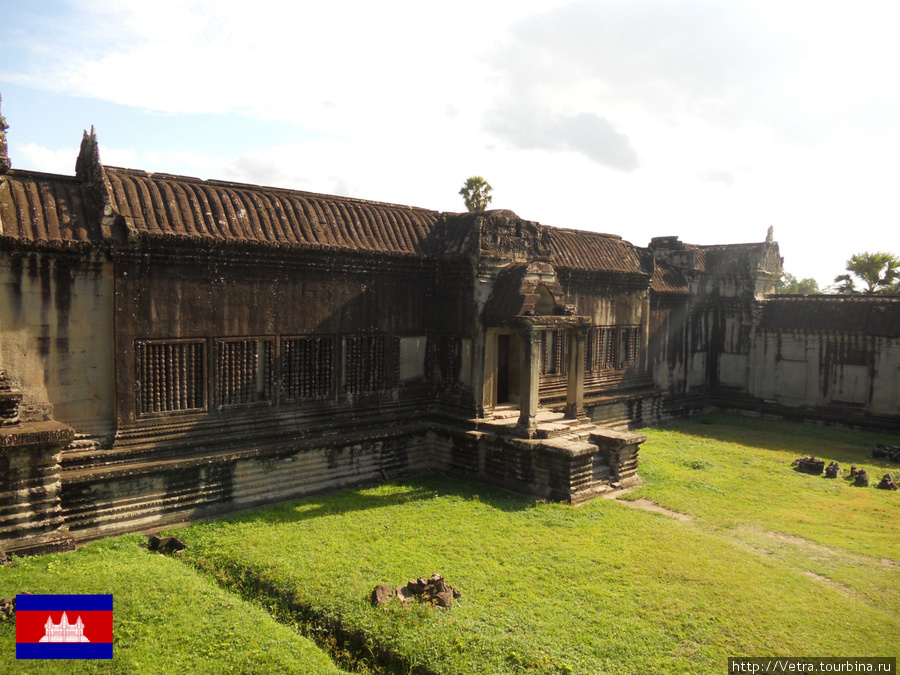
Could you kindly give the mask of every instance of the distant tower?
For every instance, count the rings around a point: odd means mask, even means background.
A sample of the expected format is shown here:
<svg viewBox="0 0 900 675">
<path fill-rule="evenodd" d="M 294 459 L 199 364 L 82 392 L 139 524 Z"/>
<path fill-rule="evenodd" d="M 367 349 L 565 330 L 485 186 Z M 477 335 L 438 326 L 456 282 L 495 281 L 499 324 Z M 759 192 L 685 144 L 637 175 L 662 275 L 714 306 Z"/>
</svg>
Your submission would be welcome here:
<svg viewBox="0 0 900 675">
<path fill-rule="evenodd" d="M 6 130 L 9 128 L 0 110 L 0 175 L 4 174 L 12 167 L 8 156 L 8 148 L 6 136 Z M 2 97 L 0 97 L 0 103 L 2 103 Z"/>
</svg>

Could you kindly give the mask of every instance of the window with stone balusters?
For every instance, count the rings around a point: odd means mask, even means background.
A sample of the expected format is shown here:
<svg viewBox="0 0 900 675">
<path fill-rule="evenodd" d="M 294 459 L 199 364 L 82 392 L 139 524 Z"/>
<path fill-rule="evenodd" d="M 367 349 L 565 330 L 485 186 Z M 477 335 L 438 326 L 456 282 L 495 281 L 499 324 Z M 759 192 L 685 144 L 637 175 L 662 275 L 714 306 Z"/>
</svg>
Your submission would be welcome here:
<svg viewBox="0 0 900 675">
<path fill-rule="evenodd" d="M 216 351 L 216 402 L 219 407 L 244 405 L 272 401 L 274 392 L 272 373 L 273 357 L 273 341 L 268 338 L 240 338 L 238 339 L 220 339 L 215 341 Z"/>
<path fill-rule="evenodd" d="M 135 342 L 135 378 L 137 410 L 137 415 L 150 415 L 164 413 L 199 411 L 206 409 L 206 342 L 201 339 L 183 340 L 140 340 Z"/>
<path fill-rule="evenodd" d="M 282 377 L 284 401 L 289 402 L 329 398 L 333 395 L 335 347 L 336 338 L 332 336 L 307 336 L 282 339 Z"/>
</svg>

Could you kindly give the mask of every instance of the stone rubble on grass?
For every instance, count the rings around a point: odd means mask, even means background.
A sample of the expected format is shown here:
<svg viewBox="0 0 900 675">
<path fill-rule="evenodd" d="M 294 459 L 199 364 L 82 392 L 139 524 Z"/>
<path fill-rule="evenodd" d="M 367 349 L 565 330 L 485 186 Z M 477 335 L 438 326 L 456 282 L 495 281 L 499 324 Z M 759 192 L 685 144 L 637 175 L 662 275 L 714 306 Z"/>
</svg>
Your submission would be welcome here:
<svg viewBox="0 0 900 675">
<path fill-rule="evenodd" d="M 179 553 L 186 548 L 186 543 L 175 537 L 159 537 L 155 535 L 150 535 L 146 545 L 148 550 L 152 552 L 156 552 L 164 554 L 168 554 Z"/>
<path fill-rule="evenodd" d="M 14 616 L 16 609 L 16 596 L 0 599 L 0 621 L 4 621 Z M 18 594 L 25 595 L 31 595 L 31 593 L 27 591 L 23 591 Z"/>
<path fill-rule="evenodd" d="M 371 594 L 371 601 L 374 606 L 383 606 L 390 602 L 395 596 L 400 602 L 405 603 L 409 602 L 416 598 L 420 601 L 427 602 L 439 607 L 446 608 L 451 606 L 454 600 L 460 597 L 460 592 L 449 585 L 440 574 L 432 574 L 430 578 L 419 578 L 408 582 L 406 586 L 399 586 L 395 588 L 382 584 L 376 585 Z"/>
<path fill-rule="evenodd" d="M 884 475 L 880 482 L 876 487 L 879 489 L 888 490 L 898 490 L 898 487 L 890 473 Z"/>
<path fill-rule="evenodd" d="M 860 468 L 855 471 L 855 475 L 851 470 L 851 474 L 854 478 L 854 485 L 858 487 L 869 487 L 869 481 L 867 473 L 865 469 Z"/>
<path fill-rule="evenodd" d="M 4 621 L 14 615 L 16 598 L 14 597 L 0 599 L 0 621 Z"/>
<path fill-rule="evenodd" d="M 839 465 L 836 461 L 831 461 L 825 470 L 825 474 L 827 478 L 836 478 L 840 476 L 840 470 Z"/>
<path fill-rule="evenodd" d="M 896 446 L 886 446 L 882 444 L 878 444 L 875 449 L 871 453 L 871 457 L 878 459 L 884 459 L 895 462 L 900 462 L 900 447 Z"/>
<path fill-rule="evenodd" d="M 825 460 L 816 459 L 813 455 L 795 459 L 791 466 L 796 466 L 798 471 L 815 475 L 821 475 L 825 468 Z"/>
<path fill-rule="evenodd" d="M 371 603 L 375 606 L 381 606 L 386 604 L 394 597 L 394 589 L 389 586 L 382 584 L 377 584 L 373 590 L 371 596 Z"/>
</svg>

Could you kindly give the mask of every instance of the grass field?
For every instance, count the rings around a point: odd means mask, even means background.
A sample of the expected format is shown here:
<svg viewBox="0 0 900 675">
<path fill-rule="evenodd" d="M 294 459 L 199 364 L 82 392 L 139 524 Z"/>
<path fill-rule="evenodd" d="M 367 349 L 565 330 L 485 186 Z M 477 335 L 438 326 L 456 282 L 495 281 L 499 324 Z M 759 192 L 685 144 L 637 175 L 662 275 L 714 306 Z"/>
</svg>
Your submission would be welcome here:
<svg viewBox="0 0 900 675">
<path fill-rule="evenodd" d="M 15 661 L 15 624 L 11 619 L 0 623 L 0 673 L 123 673 L 283 673 L 337 675 L 341 672 L 321 650 L 294 630 L 280 624 L 261 609 L 240 600 L 177 559 L 151 554 L 138 546 L 145 538 L 131 535 L 98 542 L 71 553 L 19 559 L 12 565 L 0 568 L 0 597 L 8 597 L 21 592 L 61 594 L 114 594 L 114 657 L 112 661 Z"/>
<path fill-rule="evenodd" d="M 276 664 L 303 657 L 316 664 L 293 672 L 327 672 L 327 665 L 296 636 L 302 631 L 332 653 L 343 668 L 361 672 L 478 673 L 723 673 L 729 655 L 895 656 L 900 650 L 900 493 L 852 487 L 848 482 L 796 473 L 789 462 L 804 453 L 866 467 L 875 483 L 891 467 L 865 457 L 876 442 L 900 443 L 895 437 L 721 415 L 648 430 L 639 468 L 646 485 L 626 496 L 630 500 L 646 499 L 690 517 L 682 520 L 602 498 L 580 507 L 534 502 L 479 485 L 435 477 L 423 477 L 301 501 L 177 530 L 189 546 L 181 559 L 149 555 L 130 537 L 0 570 L 0 596 L 26 587 L 33 592 L 115 592 L 116 601 L 116 661 L 122 672 L 178 672 L 292 672 Z M 375 583 L 395 585 L 437 571 L 463 594 L 450 610 L 395 604 L 376 610 L 368 602 Z M 235 636 L 217 643 L 196 625 L 199 615 Z M 0 625 L 0 659 L 14 653 L 11 629 Z M 247 614 L 262 627 L 252 645 L 246 639 Z"/>
</svg>

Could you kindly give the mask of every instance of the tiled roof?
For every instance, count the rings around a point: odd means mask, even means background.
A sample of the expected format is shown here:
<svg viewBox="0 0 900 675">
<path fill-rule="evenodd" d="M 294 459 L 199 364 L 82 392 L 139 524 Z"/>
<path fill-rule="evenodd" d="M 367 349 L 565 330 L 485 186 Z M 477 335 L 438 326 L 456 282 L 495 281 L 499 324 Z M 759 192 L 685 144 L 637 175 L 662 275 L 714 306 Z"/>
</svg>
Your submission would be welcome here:
<svg viewBox="0 0 900 675">
<path fill-rule="evenodd" d="M 5 174 L 0 181 L 0 222 L 2 229 L 1 236 L 49 244 L 67 244 L 90 241 L 99 237 L 99 233 L 91 231 L 90 219 L 86 214 L 87 196 L 82 182 L 76 178 L 24 171 L 12 170 Z"/>
<path fill-rule="evenodd" d="M 113 215 L 122 216 L 132 235 L 145 238 L 204 242 L 225 242 L 303 248 L 335 248 L 371 252 L 445 257 L 459 255 L 465 248 L 468 232 L 465 225 L 427 209 L 298 191 L 190 178 L 103 166 L 105 189 Z M 9 171 L 0 183 L 0 219 L 2 236 L 39 244 L 64 246 L 79 242 L 100 244 L 103 240 L 97 211 L 91 209 L 92 186 L 81 178 L 27 171 Z"/>
<path fill-rule="evenodd" d="M 111 187 L 111 202 L 114 210 L 124 216 L 139 234 L 154 237 L 183 237 L 199 240 L 214 240 L 276 245 L 348 248 L 360 251 L 427 254 L 434 253 L 427 243 L 440 214 L 431 210 L 288 190 L 172 176 L 110 167 L 105 168 Z"/>
<path fill-rule="evenodd" d="M 638 250 L 630 243 L 617 236 L 592 232 L 558 228 L 549 228 L 552 254 L 551 263 L 557 267 L 595 271 L 647 275 L 643 268 Z"/>
<path fill-rule="evenodd" d="M 187 242 L 222 242 L 292 248 L 324 248 L 437 257 L 455 257 L 465 253 L 472 229 L 472 219 L 463 214 L 445 214 L 427 209 L 283 189 L 152 173 L 115 167 L 99 167 L 102 180 L 14 170 L 4 175 L 0 187 L 2 236 L 31 243 L 67 246 L 77 242 L 104 244 L 99 212 L 103 200 L 108 200 L 112 218 L 123 222 L 132 237 Z M 647 275 L 638 248 L 614 235 L 547 227 L 552 263 L 557 267 L 609 273 Z M 125 236 L 119 224 L 110 237 Z"/>
<path fill-rule="evenodd" d="M 764 302 L 760 326 L 764 330 L 793 330 L 815 332 L 834 331 L 851 333 L 860 332 L 876 336 L 900 336 L 900 296 L 850 296 L 834 295 L 830 296 L 780 296 L 768 297 Z"/>
<path fill-rule="evenodd" d="M 659 261 L 656 262 L 650 286 L 651 291 L 658 294 L 664 294 L 685 295 L 690 293 L 690 287 L 681 272 L 676 268 Z"/>
</svg>

